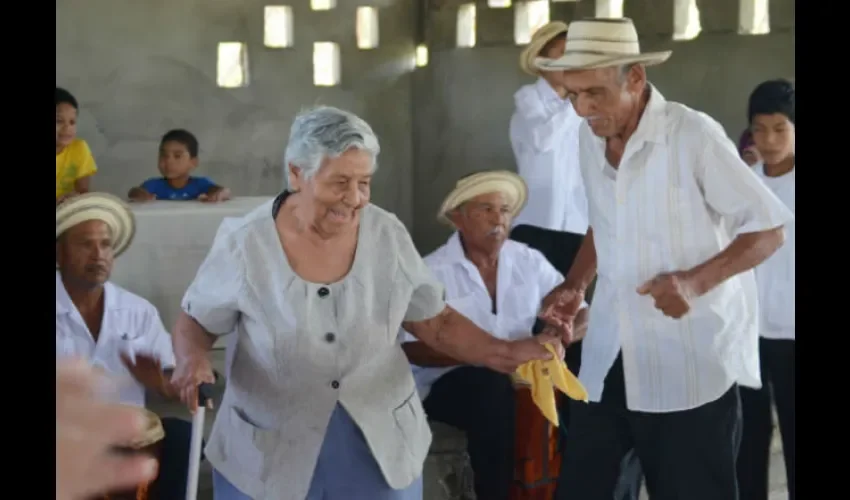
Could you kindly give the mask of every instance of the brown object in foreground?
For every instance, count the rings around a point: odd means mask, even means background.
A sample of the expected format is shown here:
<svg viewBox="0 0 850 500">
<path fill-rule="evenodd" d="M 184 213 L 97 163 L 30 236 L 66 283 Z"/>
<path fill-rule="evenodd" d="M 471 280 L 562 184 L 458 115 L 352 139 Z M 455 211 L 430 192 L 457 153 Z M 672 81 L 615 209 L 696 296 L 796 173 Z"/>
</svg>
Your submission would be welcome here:
<svg viewBox="0 0 850 500">
<path fill-rule="evenodd" d="M 118 450 L 119 453 L 141 454 L 145 454 L 157 459 L 160 459 L 162 441 L 165 434 L 159 417 L 155 414 L 147 410 L 143 410 L 148 420 L 147 430 L 139 439 Z M 149 498 L 149 489 L 150 483 L 138 485 L 133 491 L 117 492 L 101 497 L 96 500 L 157 500 Z"/>
<path fill-rule="evenodd" d="M 514 477 L 510 493 L 510 500 L 550 500 L 554 497 L 561 466 L 560 431 L 548 421 L 533 401 L 529 386 L 515 382 L 516 410 Z M 563 395 L 555 390 L 556 405 L 559 405 Z"/>
</svg>

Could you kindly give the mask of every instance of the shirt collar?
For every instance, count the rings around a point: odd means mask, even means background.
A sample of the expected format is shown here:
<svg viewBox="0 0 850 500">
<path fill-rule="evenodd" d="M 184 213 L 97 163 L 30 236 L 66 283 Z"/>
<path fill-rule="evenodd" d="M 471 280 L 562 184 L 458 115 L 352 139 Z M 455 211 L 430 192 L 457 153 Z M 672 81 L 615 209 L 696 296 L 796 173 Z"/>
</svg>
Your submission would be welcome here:
<svg viewBox="0 0 850 500">
<path fill-rule="evenodd" d="M 632 136 L 628 139 L 628 143 L 633 145 L 631 149 L 635 151 L 639 149 L 647 142 L 662 145 L 666 144 L 667 140 L 667 101 L 652 83 L 648 84 L 650 93 L 648 101 L 637 127 Z M 601 137 L 593 136 L 604 155 L 606 140 Z M 603 162 L 600 164 L 603 169 L 608 162 Z"/>
<path fill-rule="evenodd" d="M 518 285 L 524 283 L 524 278 L 519 270 L 515 268 L 511 248 L 512 240 L 506 240 L 501 247 L 499 254 L 497 279 L 499 280 L 499 287 L 507 287 L 511 283 Z M 477 267 L 466 256 L 460 239 L 459 232 L 455 231 L 450 237 L 446 244 L 446 261 L 450 264 L 458 264 L 464 267 L 470 274 L 470 276 L 478 276 L 480 280 L 480 273 Z"/>
<path fill-rule="evenodd" d="M 658 144 L 666 144 L 667 118 L 667 102 L 663 95 L 652 84 L 648 84 L 650 93 L 647 105 L 644 111 L 637 128 L 629 141 L 651 142 Z"/>
<path fill-rule="evenodd" d="M 57 269 L 56 274 L 56 315 L 69 314 L 76 309 L 64 285 L 60 272 Z M 104 283 L 104 313 L 115 308 L 115 295 L 112 284 L 109 282 Z"/>
</svg>

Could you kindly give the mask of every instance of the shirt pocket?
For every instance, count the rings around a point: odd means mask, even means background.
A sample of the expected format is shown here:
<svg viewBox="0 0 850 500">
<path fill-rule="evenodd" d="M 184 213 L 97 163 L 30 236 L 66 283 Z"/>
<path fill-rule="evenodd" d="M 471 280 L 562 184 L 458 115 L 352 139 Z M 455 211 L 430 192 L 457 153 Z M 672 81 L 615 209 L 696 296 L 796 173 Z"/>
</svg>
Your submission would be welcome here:
<svg viewBox="0 0 850 500">
<path fill-rule="evenodd" d="M 406 449 L 413 459 L 421 462 L 427 454 L 430 446 L 430 440 L 426 438 L 430 431 L 427 426 L 427 421 L 422 404 L 415 388 L 412 393 L 406 397 L 404 401 L 393 410 L 393 417 L 397 427 L 403 439 Z"/>
<path fill-rule="evenodd" d="M 238 468 L 248 477 L 256 477 L 264 483 L 268 480 L 269 473 L 274 470 L 273 463 L 280 441 L 280 432 L 269 426 L 265 426 L 249 415 L 243 410 L 231 405 L 227 410 L 228 427 L 223 434 L 227 440 L 227 455 L 233 458 L 234 466 Z"/>
</svg>

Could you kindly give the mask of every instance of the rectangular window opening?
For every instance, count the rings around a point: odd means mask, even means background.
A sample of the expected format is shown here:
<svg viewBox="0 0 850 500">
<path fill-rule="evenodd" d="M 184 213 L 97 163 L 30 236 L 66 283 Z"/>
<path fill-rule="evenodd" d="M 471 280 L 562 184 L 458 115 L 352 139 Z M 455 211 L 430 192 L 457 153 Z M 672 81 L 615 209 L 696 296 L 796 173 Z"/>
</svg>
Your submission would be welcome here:
<svg viewBox="0 0 850 500">
<path fill-rule="evenodd" d="M 310 4 L 311 10 L 318 11 L 326 10 L 330 10 L 335 8 L 337 3 L 336 0 L 310 0 Z"/>
<path fill-rule="evenodd" d="M 239 42 L 222 42 L 218 44 L 217 57 L 217 83 L 219 87 L 226 88 L 238 88 L 247 86 L 249 80 L 247 51 L 246 44 Z"/>
<path fill-rule="evenodd" d="M 510 7 L 512 3 L 511 0 L 487 0 L 487 6 L 490 8 L 506 8 Z"/>
<path fill-rule="evenodd" d="M 429 54 L 428 47 L 423 44 L 416 46 L 415 61 L 416 67 L 423 67 L 427 66 L 428 62 Z"/>
<path fill-rule="evenodd" d="M 540 28 L 550 21 L 549 0 L 534 0 L 516 4 L 514 11 L 514 40 L 517 45 L 524 45 L 529 43 L 534 33 Z"/>
<path fill-rule="evenodd" d="M 356 13 L 356 35 L 358 48 L 362 50 L 367 50 L 377 48 L 379 43 L 379 21 L 378 10 L 373 7 L 358 7 Z"/>
<path fill-rule="evenodd" d="M 470 48 L 475 46 L 476 40 L 476 7 L 475 3 L 468 3 L 459 6 L 457 17 L 457 32 L 456 43 L 457 47 Z"/>
<path fill-rule="evenodd" d="M 271 48 L 287 48 L 293 46 L 293 12 L 291 6 L 266 6 L 264 12 L 264 46 Z"/>
<path fill-rule="evenodd" d="M 596 0 L 595 11 L 595 16 L 599 18 L 623 18 L 623 0 Z"/>
<path fill-rule="evenodd" d="M 315 42 L 313 50 L 313 78 L 315 86 L 326 87 L 337 86 L 340 82 L 340 50 L 338 44 L 331 42 Z"/>
<path fill-rule="evenodd" d="M 770 33 L 769 10 L 769 0 L 739 0 L 739 34 L 746 35 L 762 35 Z"/>
<path fill-rule="evenodd" d="M 674 28 L 673 39 L 677 41 L 685 41 L 695 39 L 701 31 L 700 13 L 695 0 L 675 0 L 674 7 Z"/>
</svg>

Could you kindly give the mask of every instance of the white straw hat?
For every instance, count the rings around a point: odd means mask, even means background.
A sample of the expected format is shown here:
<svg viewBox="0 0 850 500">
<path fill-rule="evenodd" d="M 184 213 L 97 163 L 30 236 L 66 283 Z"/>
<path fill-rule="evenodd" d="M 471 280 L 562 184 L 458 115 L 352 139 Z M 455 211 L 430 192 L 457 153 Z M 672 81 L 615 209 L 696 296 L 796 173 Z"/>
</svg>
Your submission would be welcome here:
<svg viewBox="0 0 850 500">
<path fill-rule="evenodd" d="M 584 70 L 617 66 L 629 64 L 642 64 L 648 66 L 662 63 L 670 57 L 672 51 L 641 53 L 636 29 L 631 19 L 625 18 L 612 19 L 595 18 L 572 22 L 567 35 L 565 52 L 562 57 L 554 60 L 539 58 L 535 62 L 538 69 L 544 71 Z"/>
<path fill-rule="evenodd" d="M 480 195 L 497 192 L 504 194 L 510 206 L 511 215 L 516 216 L 526 204 L 528 192 L 527 185 L 520 176 L 510 171 L 502 170 L 475 173 L 460 179 L 454 188 L 445 199 L 438 213 L 437 219 L 443 223 L 452 224 L 446 215 L 465 202 Z"/>
<path fill-rule="evenodd" d="M 523 50 L 520 55 L 519 61 L 520 69 L 527 74 L 535 76 L 539 75 L 540 70 L 535 66 L 535 61 L 539 56 L 540 51 L 545 47 L 545 45 L 558 36 L 567 32 L 568 28 L 568 24 L 558 21 L 553 21 L 541 27 L 535 31 L 529 43 Z"/>
<path fill-rule="evenodd" d="M 83 222 L 94 220 L 100 220 L 107 224 L 111 233 L 114 256 L 116 257 L 125 251 L 131 243 L 135 233 L 135 219 L 131 210 L 121 199 L 106 193 L 89 193 L 69 198 L 56 207 L 56 238 L 72 227 Z"/>
</svg>

